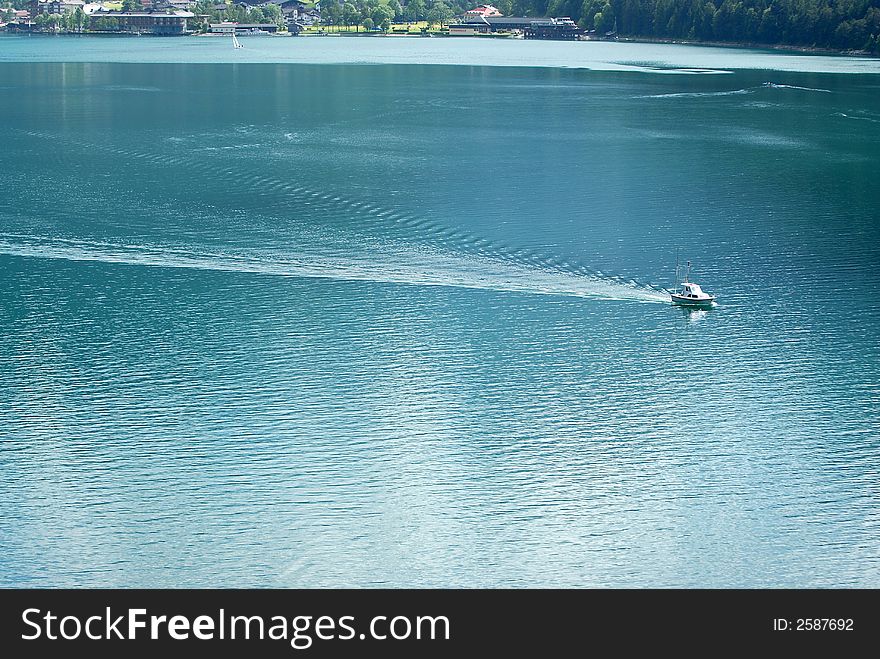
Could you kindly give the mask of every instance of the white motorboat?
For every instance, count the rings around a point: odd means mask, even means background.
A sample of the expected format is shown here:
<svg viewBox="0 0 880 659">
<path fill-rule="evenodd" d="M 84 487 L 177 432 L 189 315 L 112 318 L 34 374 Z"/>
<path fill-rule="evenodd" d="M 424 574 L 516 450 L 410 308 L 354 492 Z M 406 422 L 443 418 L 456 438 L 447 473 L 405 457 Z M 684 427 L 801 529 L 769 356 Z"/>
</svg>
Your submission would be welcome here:
<svg viewBox="0 0 880 659">
<path fill-rule="evenodd" d="M 688 261 L 685 275 L 683 281 L 679 282 L 680 267 L 677 262 L 676 268 L 675 287 L 670 292 L 671 300 L 673 304 L 696 307 L 706 307 L 713 306 L 716 300 L 716 296 L 703 291 L 698 284 L 689 281 L 690 261 Z"/>
</svg>

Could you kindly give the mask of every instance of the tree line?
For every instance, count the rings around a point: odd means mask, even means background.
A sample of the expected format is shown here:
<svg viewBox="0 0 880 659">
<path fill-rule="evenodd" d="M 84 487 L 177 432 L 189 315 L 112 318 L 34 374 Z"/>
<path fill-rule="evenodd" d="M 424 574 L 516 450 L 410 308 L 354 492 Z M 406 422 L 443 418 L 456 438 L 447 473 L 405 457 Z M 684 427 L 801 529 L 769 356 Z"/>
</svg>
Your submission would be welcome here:
<svg viewBox="0 0 880 659">
<path fill-rule="evenodd" d="M 826 48 L 880 52 L 880 0 L 496 0 L 493 4 L 506 16 L 541 16 L 570 17 L 586 30 L 603 35 L 614 32 L 622 36 Z M 402 5 L 396 0 L 323 0 L 322 22 L 331 25 L 356 25 L 387 30 L 390 23 L 423 21 L 443 26 L 477 4 L 476 0 L 410 0 Z"/>
<path fill-rule="evenodd" d="M 453 3 L 442 0 L 409 0 L 404 7 L 398 0 L 346 0 L 338 2 L 331 0 L 322 0 L 321 5 L 322 23 L 331 26 L 341 26 L 354 27 L 358 30 L 362 27 L 366 30 L 378 29 L 387 31 L 392 24 L 409 23 L 424 21 L 432 25 L 445 25 L 452 21 L 456 15 L 464 12 L 472 3 L 462 0 Z"/>
<path fill-rule="evenodd" d="M 33 19 L 33 24 L 42 29 L 59 31 L 62 30 L 70 32 L 82 32 L 89 28 L 89 19 L 81 7 L 77 7 L 75 11 L 58 14 L 39 14 Z"/>
<path fill-rule="evenodd" d="M 236 4 L 227 5 L 225 9 L 221 10 L 214 9 L 217 4 L 216 0 L 200 0 L 190 9 L 198 16 L 208 16 L 207 21 L 204 27 L 207 28 L 207 23 L 218 23 L 224 21 L 253 24 L 266 24 L 273 23 L 280 28 L 285 28 L 286 21 L 279 5 L 275 4 L 268 4 L 261 7 L 256 6 L 248 7 Z"/>
<path fill-rule="evenodd" d="M 504 15 L 571 17 L 583 28 L 601 35 L 615 31 L 622 36 L 843 49 L 880 53 L 880 0 L 495 0 L 494 4 Z M 424 21 L 442 27 L 476 4 L 478 0 L 409 0 L 403 4 L 398 0 L 322 0 L 322 21 L 325 25 L 387 30 L 395 23 Z M 284 18 L 278 6 L 248 7 L 229 5 L 220 13 L 209 0 L 202 0 L 192 9 L 196 14 L 207 15 L 211 23 L 226 20 L 247 23 L 274 23 L 284 27 Z M 83 17 L 77 14 L 75 22 L 60 15 L 38 20 L 55 29 L 83 30 Z M 140 0 L 123 0 L 131 9 L 140 5 Z M 12 7 L 24 6 L 27 0 L 11 0 Z M 91 25 L 98 29 L 113 29 L 108 25 Z"/>
<path fill-rule="evenodd" d="M 499 0 L 495 5 L 505 14 L 532 16 L 569 16 L 584 28 L 602 34 L 616 30 L 622 36 L 680 39 L 859 50 L 877 53 L 880 49 L 880 0 Z"/>
</svg>

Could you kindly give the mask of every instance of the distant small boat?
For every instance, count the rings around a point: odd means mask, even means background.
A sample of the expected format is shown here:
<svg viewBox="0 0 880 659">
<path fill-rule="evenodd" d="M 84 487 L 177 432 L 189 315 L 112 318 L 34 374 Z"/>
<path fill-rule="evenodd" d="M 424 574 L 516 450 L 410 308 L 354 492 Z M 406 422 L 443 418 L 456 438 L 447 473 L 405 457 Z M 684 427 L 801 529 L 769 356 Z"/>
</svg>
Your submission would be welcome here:
<svg viewBox="0 0 880 659">
<path fill-rule="evenodd" d="M 699 285 L 689 281 L 690 260 L 688 262 L 683 282 L 679 282 L 680 267 L 677 261 L 676 265 L 675 286 L 670 292 L 672 304 L 695 307 L 708 307 L 714 305 L 716 296 L 703 291 Z"/>
<path fill-rule="evenodd" d="M 232 33 L 232 40 L 234 49 L 244 48 L 243 47 L 243 46 L 239 41 L 234 31 Z"/>
</svg>

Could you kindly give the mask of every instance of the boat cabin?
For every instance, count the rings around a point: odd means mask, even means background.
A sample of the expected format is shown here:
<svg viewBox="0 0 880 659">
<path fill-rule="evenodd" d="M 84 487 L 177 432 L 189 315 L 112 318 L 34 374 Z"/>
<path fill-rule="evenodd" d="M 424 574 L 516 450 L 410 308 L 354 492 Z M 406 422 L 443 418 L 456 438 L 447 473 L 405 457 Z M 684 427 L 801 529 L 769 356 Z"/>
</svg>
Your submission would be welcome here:
<svg viewBox="0 0 880 659">
<path fill-rule="evenodd" d="M 682 285 L 682 292 L 679 294 L 683 297 L 692 298 L 702 298 L 707 297 L 698 284 L 688 282 L 684 282 Z"/>
</svg>

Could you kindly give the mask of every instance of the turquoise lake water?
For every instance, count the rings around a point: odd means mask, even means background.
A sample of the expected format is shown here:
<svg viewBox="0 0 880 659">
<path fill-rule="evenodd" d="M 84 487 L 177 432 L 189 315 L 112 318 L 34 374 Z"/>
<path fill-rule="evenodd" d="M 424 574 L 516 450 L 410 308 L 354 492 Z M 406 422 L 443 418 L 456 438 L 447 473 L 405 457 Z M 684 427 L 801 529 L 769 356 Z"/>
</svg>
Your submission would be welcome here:
<svg viewBox="0 0 880 659">
<path fill-rule="evenodd" d="M 0 586 L 476 586 L 879 587 L 880 573 L 880 60 L 680 46 L 447 39 L 245 38 L 240 52 L 221 39 L 7 37 L 0 43 Z M 665 302 L 677 252 L 694 263 L 692 277 L 720 297 L 717 309 L 690 313 Z"/>
</svg>

